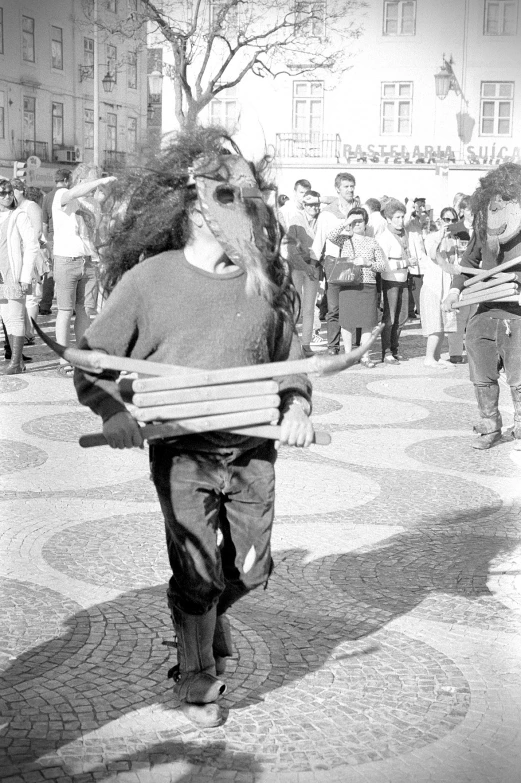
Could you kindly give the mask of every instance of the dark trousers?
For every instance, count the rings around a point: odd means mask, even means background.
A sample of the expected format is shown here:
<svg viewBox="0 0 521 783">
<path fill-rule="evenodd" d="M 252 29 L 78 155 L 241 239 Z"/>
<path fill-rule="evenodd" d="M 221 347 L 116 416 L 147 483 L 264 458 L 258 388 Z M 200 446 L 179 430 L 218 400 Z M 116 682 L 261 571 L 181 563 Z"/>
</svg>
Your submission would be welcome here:
<svg viewBox="0 0 521 783">
<path fill-rule="evenodd" d="M 514 404 L 514 434 L 516 438 L 521 437 L 521 318 L 508 318 L 502 319 L 490 317 L 487 310 L 479 312 L 479 308 L 469 319 L 465 340 L 469 363 L 470 379 L 474 384 L 480 417 L 480 423 L 474 429 L 483 434 L 499 431 L 501 427 L 501 417 L 498 406 L 499 398 L 499 377 L 498 360 L 501 359 Z"/>
<path fill-rule="evenodd" d="M 409 294 L 408 313 L 409 317 L 414 317 L 415 311 L 420 318 L 420 294 L 423 282 L 423 275 L 413 275 L 409 274 L 408 279 Z"/>
<path fill-rule="evenodd" d="M 151 473 L 158 495 L 165 522 L 167 549 L 172 575 L 169 582 L 168 597 L 169 605 L 188 614 L 203 615 L 216 603 L 219 615 L 246 593 L 267 581 L 273 567 L 270 544 L 274 507 L 274 466 L 276 454 L 273 442 L 265 440 L 259 447 L 248 450 L 234 449 L 221 453 L 179 451 L 174 445 L 160 444 L 150 446 Z"/>
<path fill-rule="evenodd" d="M 383 312 L 383 317 L 384 327 L 381 338 L 382 344 L 382 357 L 389 350 L 394 355 L 398 353 L 400 333 L 408 318 L 408 286 L 407 281 L 403 282 L 390 281 L 383 279 L 382 284 L 383 303 L 384 307 Z"/>
<path fill-rule="evenodd" d="M 328 284 L 327 293 L 327 299 L 328 307 L 326 315 L 327 329 L 328 348 L 339 348 L 341 331 L 339 321 L 339 300 L 340 286 Z"/>
<path fill-rule="evenodd" d="M 41 310 L 51 310 L 54 294 L 54 278 L 47 274 L 44 278 L 42 288 L 42 297 L 39 306 Z"/>
<path fill-rule="evenodd" d="M 508 318 L 508 312 L 505 320 L 491 317 L 487 311 L 478 312 L 470 317 L 467 327 L 465 342 L 468 355 L 470 378 L 475 385 L 497 384 L 499 379 L 498 358 L 502 358 L 507 384 L 516 388 L 521 386 L 521 318 Z"/>
</svg>

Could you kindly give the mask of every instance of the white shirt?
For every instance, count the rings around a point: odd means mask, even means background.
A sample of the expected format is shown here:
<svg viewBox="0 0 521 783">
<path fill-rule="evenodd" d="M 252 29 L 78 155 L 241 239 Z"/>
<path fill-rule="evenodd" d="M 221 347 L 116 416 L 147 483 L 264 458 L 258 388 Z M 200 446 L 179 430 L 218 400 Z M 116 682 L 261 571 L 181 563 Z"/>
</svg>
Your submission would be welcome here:
<svg viewBox="0 0 521 783">
<path fill-rule="evenodd" d="M 368 223 L 366 229 L 366 236 L 376 238 L 380 234 L 387 229 L 387 222 L 380 212 L 373 212 L 369 214 L 369 218 Z"/>
<path fill-rule="evenodd" d="M 53 251 L 54 255 L 69 257 L 73 257 L 91 255 L 91 251 L 84 242 L 79 233 L 79 225 L 76 213 L 80 206 L 79 200 L 75 199 L 62 206 L 62 197 L 67 192 L 67 188 L 59 188 L 55 194 L 52 206 L 52 213 L 54 236 L 54 244 Z"/>
</svg>

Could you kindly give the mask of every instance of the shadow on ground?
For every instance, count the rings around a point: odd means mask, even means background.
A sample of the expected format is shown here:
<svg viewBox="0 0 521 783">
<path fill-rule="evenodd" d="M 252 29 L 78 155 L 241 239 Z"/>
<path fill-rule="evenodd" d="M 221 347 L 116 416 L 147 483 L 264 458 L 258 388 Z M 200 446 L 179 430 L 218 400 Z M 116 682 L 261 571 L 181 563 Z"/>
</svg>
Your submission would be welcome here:
<svg viewBox="0 0 521 783">
<path fill-rule="evenodd" d="M 240 664 L 230 678 L 229 707 L 232 711 L 262 700 L 267 693 L 320 670 L 342 642 L 369 638 L 393 619 L 411 612 L 430 599 L 435 609 L 440 597 L 454 597 L 468 605 L 478 601 L 488 617 L 502 608 L 493 598 L 486 584 L 491 563 L 515 545 L 503 537 L 458 535 L 458 526 L 489 512 L 478 507 L 454 518 L 447 518 L 395 536 L 379 544 L 305 563 L 306 552 L 297 549 L 276 554 L 276 570 L 267 591 L 256 591 L 231 610 L 233 627 L 251 629 L 267 651 L 274 651 L 276 666 L 262 678 L 255 678 L 255 646 L 239 648 Z M 123 594 L 114 600 L 77 613 L 67 621 L 65 634 L 22 653 L 0 676 L 1 721 L 6 724 L 0 735 L 0 745 L 5 753 L 3 776 L 24 774 L 50 764 L 42 758 L 49 754 L 56 761 L 56 750 L 138 710 L 154 707 L 167 712 L 176 708 L 166 676 L 172 652 L 162 643 L 172 635 L 167 623 L 165 584 Z M 152 735 L 142 738 L 142 758 L 203 764 L 226 755 L 226 742 L 214 742 L 210 731 L 207 742 L 191 746 L 189 741 L 177 742 L 176 735 L 190 730 L 176 712 L 172 736 Z M 236 754 L 240 768 L 251 770 L 256 766 L 253 756 Z M 97 763 L 91 770 L 98 779 L 112 774 Z M 121 749 L 120 759 L 129 762 L 141 755 Z M 439 621 L 451 622 L 449 601 L 443 608 Z M 371 639 L 361 654 L 376 647 Z M 304 649 L 311 653 L 305 660 L 299 652 Z"/>
</svg>

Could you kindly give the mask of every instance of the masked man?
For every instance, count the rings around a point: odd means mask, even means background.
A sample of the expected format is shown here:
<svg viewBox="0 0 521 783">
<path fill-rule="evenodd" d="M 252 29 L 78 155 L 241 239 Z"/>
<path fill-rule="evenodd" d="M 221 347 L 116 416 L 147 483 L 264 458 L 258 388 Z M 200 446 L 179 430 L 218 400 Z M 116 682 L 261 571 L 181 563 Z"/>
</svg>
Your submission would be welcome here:
<svg viewBox="0 0 521 783">
<path fill-rule="evenodd" d="M 295 294 L 287 267 L 278 254 L 278 222 L 264 198 L 266 187 L 259 172 L 239 155 L 236 147 L 224 155 L 222 133 L 210 128 L 178 135 L 152 167 L 134 178 L 122 195 L 127 207 L 123 218 L 115 224 L 106 253 L 105 289 L 111 293 L 104 307 L 83 338 L 82 347 L 119 355 L 195 368 L 216 369 L 301 358 L 294 326 Z M 177 640 L 178 666 L 173 669 L 174 690 L 186 715 L 200 727 L 220 726 L 224 719 L 217 701 L 227 688 L 221 678 L 232 649 L 225 611 L 252 589 L 266 583 L 273 567 L 270 548 L 274 501 L 274 465 L 276 452 L 272 441 L 220 431 L 155 442 L 150 448 L 151 471 L 165 520 L 168 555 L 172 571 L 167 594 Z M 114 375 L 95 376 L 76 369 L 75 382 L 80 400 L 103 418 L 103 431 L 112 448 L 127 448 L 143 444 L 139 426 L 126 410 Z M 312 442 L 313 429 L 309 420 L 311 387 L 305 375 L 285 376 L 280 383 L 281 443 L 306 447 Z"/>
<path fill-rule="evenodd" d="M 480 419 L 474 429 L 478 436 L 473 445 L 477 449 L 489 449 L 502 440 L 502 421 L 499 409 L 499 378 L 498 359 L 502 361 L 514 404 L 514 422 L 513 435 L 517 442 L 516 447 L 521 446 L 521 304 L 510 301 L 481 302 L 468 322 L 465 340 L 469 362 L 470 378 L 474 385 Z M 492 269 L 502 263 L 519 258 L 519 263 L 507 270 L 521 284 L 521 164 L 506 163 L 491 171 L 480 180 L 480 186 L 472 196 L 471 205 L 476 218 L 476 241 L 469 244 L 459 266 L 475 268 Z M 457 302 L 467 276 L 462 274 L 452 278 L 452 287 L 444 303 L 445 310 Z"/>
</svg>

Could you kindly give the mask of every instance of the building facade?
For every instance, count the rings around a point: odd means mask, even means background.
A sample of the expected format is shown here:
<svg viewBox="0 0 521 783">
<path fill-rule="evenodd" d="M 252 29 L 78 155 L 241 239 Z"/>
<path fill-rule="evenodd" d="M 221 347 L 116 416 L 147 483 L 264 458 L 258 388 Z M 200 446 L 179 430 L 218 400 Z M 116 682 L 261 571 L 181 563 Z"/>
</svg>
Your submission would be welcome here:
<svg viewBox="0 0 521 783">
<path fill-rule="evenodd" d="M 14 161 L 28 161 L 27 177 L 28 183 L 43 187 L 53 186 L 53 171 L 64 166 L 73 168 L 77 162 L 93 162 L 95 122 L 94 58 L 97 51 L 100 84 L 97 98 L 99 165 L 110 172 L 136 154 L 146 137 L 147 107 L 147 63 L 145 32 L 129 37 L 124 34 L 124 20 L 129 18 L 138 0 L 98 0 L 100 25 L 95 32 L 92 15 L 94 3 L 76 0 L 0 0 L 0 173 L 12 177 Z"/>
<path fill-rule="evenodd" d="M 308 176 L 314 186 L 329 194 L 336 171 L 348 168 L 360 172 L 357 178 L 364 183 L 365 196 L 394 192 L 401 197 L 429 189 L 432 200 L 443 206 L 451 192 L 473 190 L 484 170 L 505 160 L 521 161 L 521 24 L 518 0 L 369 0 L 366 8 L 360 11 L 364 34 L 356 41 L 345 40 L 352 51 L 351 66 L 338 83 L 324 75 L 313 78 L 281 76 L 274 80 L 249 75 L 232 91 L 222 94 L 208 106 L 205 121 L 217 121 L 236 129 L 238 138 L 248 152 L 259 154 L 266 149 L 275 153 L 280 189 L 288 193 L 298 176 Z M 172 94 L 165 94 L 165 131 L 173 127 Z M 325 25 L 327 30 L 327 1 L 315 0 L 324 6 Z"/>
</svg>

